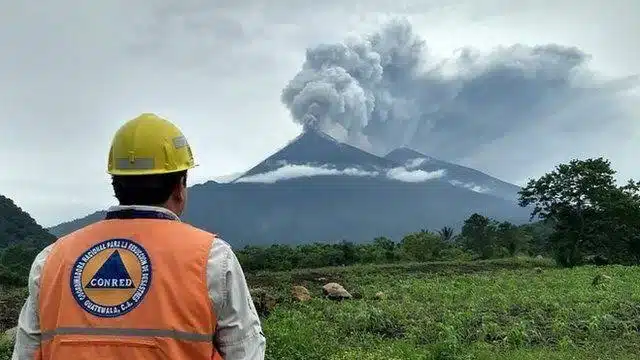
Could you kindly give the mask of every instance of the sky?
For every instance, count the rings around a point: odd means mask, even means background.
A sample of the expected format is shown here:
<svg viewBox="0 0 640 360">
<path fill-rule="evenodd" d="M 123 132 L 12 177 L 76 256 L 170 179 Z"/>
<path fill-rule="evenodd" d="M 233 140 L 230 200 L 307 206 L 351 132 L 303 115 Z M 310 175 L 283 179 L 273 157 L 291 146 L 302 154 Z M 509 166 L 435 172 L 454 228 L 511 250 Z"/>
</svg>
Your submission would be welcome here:
<svg viewBox="0 0 640 360">
<path fill-rule="evenodd" d="M 603 79 L 614 80 L 640 74 L 640 24 L 637 20 L 640 4 L 637 0 L 522 0 L 517 2 L 504 0 L 352 0 L 259 2 L 242 0 L 79 1 L 35 2 L 0 1 L 0 44 L 4 50 L 0 60 L 0 126 L 4 140 L 0 144 L 4 168 L 0 173 L 0 193 L 11 198 L 45 227 L 77 218 L 114 203 L 106 167 L 107 153 L 112 135 L 122 123 L 144 112 L 155 112 L 175 122 L 186 135 L 200 166 L 191 174 L 191 184 L 248 169 L 284 145 L 302 131 L 281 99 L 282 91 L 304 64 L 306 51 L 322 43 L 339 43 L 347 37 L 374 32 L 391 19 L 403 16 L 424 41 L 432 58 L 453 59 L 461 48 L 471 48 L 481 53 L 491 53 L 497 46 L 556 44 L 576 48 L 589 56 L 588 68 Z M 589 118 L 579 126 L 563 118 L 563 108 L 548 114 L 546 118 L 511 131 L 453 160 L 519 185 L 552 169 L 556 164 L 577 157 L 606 156 L 623 179 L 640 178 L 640 169 L 634 155 L 640 153 L 640 106 L 636 105 L 640 92 L 637 88 L 626 91 L 624 100 L 616 101 L 617 111 L 599 115 L 596 104 L 582 103 Z"/>
</svg>

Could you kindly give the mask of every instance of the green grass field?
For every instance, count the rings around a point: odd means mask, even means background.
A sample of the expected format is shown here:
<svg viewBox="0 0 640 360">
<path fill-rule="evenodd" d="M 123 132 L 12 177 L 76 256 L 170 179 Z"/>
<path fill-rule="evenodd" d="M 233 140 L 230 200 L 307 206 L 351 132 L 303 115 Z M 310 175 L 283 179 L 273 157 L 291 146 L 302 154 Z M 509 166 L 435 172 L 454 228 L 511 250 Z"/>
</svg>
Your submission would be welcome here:
<svg viewBox="0 0 640 360">
<path fill-rule="evenodd" d="M 262 288 L 280 302 L 262 321 L 267 341 L 267 359 L 335 360 L 350 359 L 496 359 L 501 360 L 558 359 L 640 359 L 640 267 L 584 267 L 572 269 L 557 269 L 545 260 L 510 259 L 506 260 L 466 263 L 438 263 L 374 266 L 359 266 L 283 272 L 247 274 L 250 286 Z M 322 298 L 322 283 L 337 281 L 359 298 L 338 302 Z M 291 285 L 305 285 L 315 298 L 308 302 L 301 303 L 290 300 Z M 610 276 L 601 285 L 592 285 L 593 278 L 600 274 Z M 380 291 L 386 293 L 386 300 L 376 300 L 375 294 Z"/>
<path fill-rule="evenodd" d="M 383 266 L 367 266 L 281 273 L 248 275 L 250 283 L 267 289 L 285 300 L 291 285 L 306 285 L 315 298 L 305 303 L 283 301 L 262 321 L 268 341 L 268 359 L 506 359 L 640 359 L 640 281 L 640 267 L 585 267 L 573 269 L 555 269 L 547 261 L 513 260 L 461 264 L 441 263 Z M 320 277 L 341 283 L 349 290 L 361 294 L 361 299 L 338 302 L 322 299 Z M 593 287 L 592 280 L 599 274 L 610 276 L 604 283 Z M 376 300 L 374 294 L 380 290 L 388 296 L 386 300 Z"/>
</svg>

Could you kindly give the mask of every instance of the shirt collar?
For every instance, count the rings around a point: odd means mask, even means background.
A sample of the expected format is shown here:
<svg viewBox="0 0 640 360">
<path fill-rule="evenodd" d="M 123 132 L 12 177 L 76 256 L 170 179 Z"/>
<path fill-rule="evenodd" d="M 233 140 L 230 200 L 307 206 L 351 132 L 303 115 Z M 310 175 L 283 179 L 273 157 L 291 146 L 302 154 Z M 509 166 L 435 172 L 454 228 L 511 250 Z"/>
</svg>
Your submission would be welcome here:
<svg viewBox="0 0 640 360">
<path fill-rule="evenodd" d="M 180 217 L 170 210 L 166 208 L 157 206 L 137 205 L 118 205 L 116 206 L 112 206 L 108 208 L 107 212 L 112 213 L 122 211 L 132 211 L 153 212 L 160 213 L 170 217 L 172 220 L 180 221 Z"/>
</svg>

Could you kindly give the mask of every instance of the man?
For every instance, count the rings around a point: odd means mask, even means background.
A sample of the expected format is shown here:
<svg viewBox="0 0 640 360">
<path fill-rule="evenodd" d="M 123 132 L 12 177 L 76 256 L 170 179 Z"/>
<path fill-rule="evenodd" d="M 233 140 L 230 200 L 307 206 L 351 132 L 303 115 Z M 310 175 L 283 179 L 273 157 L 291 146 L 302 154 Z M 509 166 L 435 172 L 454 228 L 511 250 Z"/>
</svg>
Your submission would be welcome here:
<svg viewBox="0 0 640 360">
<path fill-rule="evenodd" d="M 203 359 L 264 359 L 265 339 L 241 268 L 229 245 L 214 235 L 181 222 L 179 218 L 187 200 L 186 182 L 187 170 L 196 166 L 188 143 L 178 128 L 168 121 L 152 114 L 144 114 L 122 125 L 114 136 L 108 158 L 108 171 L 112 176 L 113 189 L 120 205 L 109 209 L 106 218 L 63 237 L 43 250 L 34 261 L 29 276 L 29 295 L 20 313 L 13 359 Z"/>
</svg>

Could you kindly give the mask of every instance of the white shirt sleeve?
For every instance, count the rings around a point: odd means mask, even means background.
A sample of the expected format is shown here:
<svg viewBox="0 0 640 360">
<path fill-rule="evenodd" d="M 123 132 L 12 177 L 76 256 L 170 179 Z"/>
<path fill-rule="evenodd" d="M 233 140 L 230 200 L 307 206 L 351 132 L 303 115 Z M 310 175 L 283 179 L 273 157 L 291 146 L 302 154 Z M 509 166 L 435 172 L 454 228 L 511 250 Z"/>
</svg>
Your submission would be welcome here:
<svg viewBox="0 0 640 360">
<path fill-rule="evenodd" d="M 42 250 L 35 258 L 32 264 L 28 280 L 28 286 L 29 294 L 21 310 L 18 320 L 16 335 L 16 339 L 12 356 L 12 360 L 31 360 L 37 358 L 33 355 L 40 350 L 40 337 L 41 335 L 38 310 L 39 294 L 39 289 L 42 269 L 47 258 L 53 246 L 53 243 Z"/>
<path fill-rule="evenodd" d="M 265 356 L 265 338 L 263 334 L 259 317 L 253 303 L 243 271 L 229 244 L 218 237 L 214 242 L 207 266 L 207 277 L 210 295 L 214 304 L 217 321 L 217 328 L 214 338 L 215 345 L 225 360 L 263 360 Z"/>
</svg>

